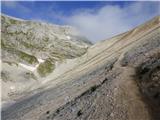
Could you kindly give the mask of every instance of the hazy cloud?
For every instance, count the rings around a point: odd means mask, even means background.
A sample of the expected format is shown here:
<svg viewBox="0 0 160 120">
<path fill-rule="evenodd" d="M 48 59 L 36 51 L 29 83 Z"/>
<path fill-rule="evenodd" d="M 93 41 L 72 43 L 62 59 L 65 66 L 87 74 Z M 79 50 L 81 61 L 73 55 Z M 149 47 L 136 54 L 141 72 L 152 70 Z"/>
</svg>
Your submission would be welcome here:
<svg viewBox="0 0 160 120">
<path fill-rule="evenodd" d="M 68 16 L 63 18 L 63 19 L 66 23 L 76 27 L 80 30 L 80 32 L 91 40 L 91 41 L 96 42 L 96 41 L 105 39 L 113 36 L 126 31 L 146 21 L 159 14 L 159 2 L 137 2 L 133 4 L 126 5 L 123 7 L 121 7 L 117 5 L 107 5 L 103 7 L 96 11 L 89 9 L 85 9 L 77 11 L 72 15 L 68 17 Z"/>
<path fill-rule="evenodd" d="M 93 42 L 95 42 L 109 38 L 113 36 L 124 32 L 131 29 L 140 24 L 141 24 L 159 14 L 160 14 L 160 2 L 150 2 L 152 1 L 144 2 L 122 2 L 125 3 L 122 7 L 120 3 L 116 4 L 108 4 L 107 6 L 107 1 L 105 6 L 96 8 L 91 8 L 89 7 L 84 9 L 83 7 L 78 7 L 77 5 L 77 8 L 71 11 L 64 11 L 62 6 L 59 4 L 53 2 L 52 4 L 47 6 L 47 4 L 43 6 L 39 7 L 37 3 L 38 2 L 30 2 L 31 5 L 32 3 L 32 9 L 25 5 L 21 3 L 23 2 L 11 1 L 2 1 L 2 6 L 8 7 L 7 8 L 11 11 L 16 12 L 22 16 L 24 16 L 29 19 L 32 20 L 43 22 L 47 22 L 55 24 L 68 24 L 72 26 L 74 26 L 85 36 L 90 40 Z"/>
<path fill-rule="evenodd" d="M 30 9 L 26 7 L 21 4 L 19 3 L 21 2 L 15 1 L 3 1 L 1 2 L 2 6 L 4 6 L 10 9 L 18 9 L 20 13 L 21 12 L 24 13 L 28 13 L 32 11 Z"/>
<path fill-rule="evenodd" d="M 11 8 L 15 8 L 17 6 L 17 2 L 15 1 L 2 1 L 2 4 L 7 7 Z"/>
</svg>

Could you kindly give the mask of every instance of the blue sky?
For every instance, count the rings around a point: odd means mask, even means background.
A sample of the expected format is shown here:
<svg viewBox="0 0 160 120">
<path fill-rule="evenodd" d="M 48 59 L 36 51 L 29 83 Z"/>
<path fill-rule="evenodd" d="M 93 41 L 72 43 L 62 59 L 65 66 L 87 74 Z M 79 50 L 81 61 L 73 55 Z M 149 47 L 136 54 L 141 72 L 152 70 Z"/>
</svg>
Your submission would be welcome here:
<svg viewBox="0 0 160 120">
<path fill-rule="evenodd" d="M 71 1 L 67 2 L 60 2 L 50 1 L 46 2 L 40 1 L 26 1 L 21 2 L 11 1 L 3 1 L 1 5 L 1 12 L 8 15 L 20 18 L 29 20 L 33 20 L 52 23 L 55 24 L 67 24 L 75 27 L 85 36 L 89 39 L 94 42 L 97 42 L 98 40 L 102 40 L 113 36 L 126 31 L 152 18 L 157 15 L 159 15 L 159 7 L 160 3 L 158 1 L 156 2 L 108 2 L 110 1 L 95 2 L 97 1 L 91 2 L 84 1 L 78 2 Z"/>
<path fill-rule="evenodd" d="M 66 24 L 62 21 L 64 20 L 59 20 L 57 15 L 54 16 L 54 15 L 51 16 L 50 14 L 57 14 L 57 13 L 61 15 L 70 16 L 76 11 L 84 9 L 91 9 L 95 11 L 105 6 L 106 5 L 117 5 L 122 7 L 126 4 L 131 4 L 134 2 L 113 2 L 99 1 L 101 2 L 95 1 L 91 1 L 93 2 L 87 1 L 58 1 L 60 2 L 52 1 L 45 1 L 47 2 L 41 1 L 16 1 L 18 2 L 12 1 L 3 1 L 2 4 L 2 13 L 12 16 L 20 18 L 32 20 L 37 19 L 42 20 L 53 23 L 58 24 Z"/>
</svg>

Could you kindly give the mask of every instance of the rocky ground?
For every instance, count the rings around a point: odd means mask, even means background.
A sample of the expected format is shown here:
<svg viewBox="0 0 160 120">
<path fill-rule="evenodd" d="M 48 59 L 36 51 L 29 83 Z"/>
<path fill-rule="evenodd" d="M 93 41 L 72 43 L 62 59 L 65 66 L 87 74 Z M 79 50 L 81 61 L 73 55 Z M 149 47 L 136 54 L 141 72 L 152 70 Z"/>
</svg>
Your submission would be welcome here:
<svg viewBox="0 0 160 120">
<path fill-rule="evenodd" d="M 30 92 L 25 93 L 25 96 L 19 98 L 15 104 L 6 109 L 2 110 L 2 119 L 7 120 L 81 120 L 160 120 L 160 75 L 159 77 L 160 69 L 160 33 L 159 17 L 155 17 L 154 19 L 132 30 L 102 42 L 96 44 L 90 47 L 84 55 L 72 62 L 77 62 L 64 73 L 51 81 L 46 82 L 44 86 Z"/>
<path fill-rule="evenodd" d="M 46 23 L 31 21 L 18 19 L 2 14 L 1 17 L 2 25 L 2 29 L 1 33 L 2 37 L 1 43 L 2 59 L 2 70 L 1 74 L 2 80 L 2 88 L 4 91 L 2 94 L 2 102 L 8 104 L 16 101 L 12 98 L 17 94 L 23 94 L 24 92 L 28 92 L 38 88 L 38 85 L 42 86 L 42 82 L 46 81 L 51 78 L 48 76 L 51 75 L 52 80 L 57 73 L 56 71 L 58 67 L 62 64 L 85 54 L 88 48 L 92 43 L 84 37 L 74 28 L 70 26 L 63 26 L 50 24 Z M 66 71 L 61 69 L 61 72 Z"/>
</svg>

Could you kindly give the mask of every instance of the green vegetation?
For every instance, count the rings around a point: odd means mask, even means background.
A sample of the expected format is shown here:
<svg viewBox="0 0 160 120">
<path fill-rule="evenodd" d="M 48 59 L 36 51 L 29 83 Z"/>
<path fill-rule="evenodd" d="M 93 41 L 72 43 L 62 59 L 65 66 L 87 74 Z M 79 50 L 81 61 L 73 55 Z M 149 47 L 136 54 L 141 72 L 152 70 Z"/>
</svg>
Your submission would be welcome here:
<svg viewBox="0 0 160 120">
<path fill-rule="evenodd" d="M 23 45 L 27 48 L 29 48 L 33 49 L 35 47 L 31 44 L 23 41 L 21 41 L 22 45 Z"/>
<path fill-rule="evenodd" d="M 65 57 L 64 55 L 57 52 L 58 53 L 54 52 L 53 52 L 50 54 L 54 57 L 60 59 L 58 60 L 62 60 L 66 58 Z"/>
<path fill-rule="evenodd" d="M 1 45 L 2 49 L 6 50 L 7 51 L 12 54 L 17 55 L 20 59 L 21 62 L 23 60 L 30 64 L 38 63 L 38 61 L 36 57 L 28 54 L 24 52 L 17 50 L 16 49 L 12 47 L 7 44 L 7 45 L 3 43 L 5 42 L 1 41 Z"/>
<path fill-rule="evenodd" d="M 44 77 L 53 71 L 55 67 L 54 63 L 53 65 L 49 60 L 47 60 L 43 63 L 41 63 L 37 69 L 38 72 L 41 77 Z"/>
<path fill-rule="evenodd" d="M 10 58 L 12 59 L 11 63 L 7 62 L 9 65 L 13 65 L 12 61 L 16 61 L 18 64 L 19 62 L 36 65 L 38 62 L 37 58 L 33 55 L 37 55 L 41 54 L 47 57 L 49 57 L 52 59 L 46 61 L 39 66 L 37 70 L 41 76 L 45 76 L 49 73 L 53 71 L 55 67 L 54 62 L 56 61 L 61 62 L 65 62 L 67 58 L 68 59 L 72 59 L 80 56 L 85 53 L 88 49 L 81 47 L 79 47 L 78 42 L 81 46 L 81 40 L 75 36 L 73 40 L 77 38 L 78 41 L 74 43 L 74 41 L 72 42 L 69 41 L 61 38 L 61 32 L 56 35 L 51 36 L 49 35 L 53 33 L 46 34 L 42 33 L 42 37 L 38 37 L 36 33 L 38 32 L 37 29 L 45 28 L 46 27 L 42 24 L 35 22 L 36 23 L 29 21 L 20 21 L 6 16 L 2 16 L 2 23 L 3 21 L 2 30 L 3 30 L 1 46 L 5 54 L 9 55 L 9 60 Z M 66 32 L 68 31 L 66 28 Z M 46 28 L 49 30 L 51 29 Z M 20 26 L 23 25 L 23 27 Z"/>
<path fill-rule="evenodd" d="M 12 47 L 11 46 L 8 42 L 7 45 L 4 41 L 6 40 L 2 39 L 1 40 L 1 48 L 4 49 L 8 47 Z"/>
<path fill-rule="evenodd" d="M 20 52 L 19 50 L 18 55 L 20 58 L 21 59 L 25 61 L 30 64 L 38 63 L 38 61 L 35 56 L 30 55 L 21 51 Z"/>
<path fill-rule="evenodd" d="M 1 48 L 5 48 L 5 45 L 2 39 L 1 41 Z"/>
<path fill-rule="evenodd" d="M 10 23 L 13 24 L 19 23 L 18 22 L 18 21 L 13 19 L 10 19 Z"/>
</svg>

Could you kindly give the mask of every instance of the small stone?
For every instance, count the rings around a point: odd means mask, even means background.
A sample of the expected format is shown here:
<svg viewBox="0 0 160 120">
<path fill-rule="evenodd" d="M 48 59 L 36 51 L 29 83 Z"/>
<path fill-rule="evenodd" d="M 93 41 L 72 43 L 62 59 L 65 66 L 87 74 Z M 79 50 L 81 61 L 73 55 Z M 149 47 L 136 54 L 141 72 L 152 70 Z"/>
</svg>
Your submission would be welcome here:
<svg viewBox="0 0 160 120">
<path fill-rule="evenodd" d="M 111 113 L 110 116 L 113 117 L 114 115 L 114 113 Z"/>
</svg>

